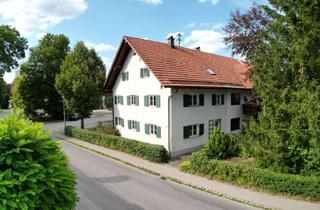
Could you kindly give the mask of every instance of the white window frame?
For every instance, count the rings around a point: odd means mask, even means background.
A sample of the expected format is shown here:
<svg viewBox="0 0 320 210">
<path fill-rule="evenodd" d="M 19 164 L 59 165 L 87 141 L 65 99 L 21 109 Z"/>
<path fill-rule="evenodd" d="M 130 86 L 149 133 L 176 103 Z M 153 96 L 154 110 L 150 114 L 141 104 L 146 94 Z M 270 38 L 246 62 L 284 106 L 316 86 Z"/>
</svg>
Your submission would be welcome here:
<svg viewBox="0 0 320 210">
<path fill-rule="evenodd" d="M 129 96 L 130 104 L 131 105 L 136 105 L 136 96 L 135 95 L 131 95 Z"/>
<path fill-rule="evenodd" d="M 131 121 L 131 128 L 132 130 L 136 130 L 137 132 L 137 121 L 133 121 L 135 120 Z"/>
<path fill-rule="evenodd" d="M 194 124 L 196 125 L 191 125 L 192 129 L 191 130 L 192 135 L 189 136 L 189 138 L 195 137 L 199 136 L 199 132 L 200 128 L 199 130 L 199 124 Z"/>
<path fill-rule="evenodd" d="M 153 124 L 149 124 L 148 128 L 149 126 L 149 135 L 153 136 L 157 136 L 156 130 L 157 126 Z"/>
<path fill-rule="evenodd" d="M 116 105 L 120 104 L 121 106 L 121 96 L 120 95 L 116 95 L 115 98 L 115 103 Z"/>
<path fill-rule="evenodd" d="M 146 78 L 150 77 L 150 72 L 149 68 L 145 67 L 140 69 L 142 70 L 142 78 Z"/>
<path fill-rule="evenodd" d="M 191 105 L 189 106 L 199 106 L 199 101 L 200 103 L 199 96 L 198 94 L 192 94 L 190 95 L 191 97 Z"/>
<path fill-rule="evenodd" d="M 215 119 L 214 122 L 214 127 L 217 128 L 221 129 L 222 127 L 222 120 L 220 119 Z"/>
<path fill-rule="evenodd" d="M 156 95 L 150 95 L 149 97 L 148 95 L 149 106 L 154 107 L 156 107 Z"/>
</svg>

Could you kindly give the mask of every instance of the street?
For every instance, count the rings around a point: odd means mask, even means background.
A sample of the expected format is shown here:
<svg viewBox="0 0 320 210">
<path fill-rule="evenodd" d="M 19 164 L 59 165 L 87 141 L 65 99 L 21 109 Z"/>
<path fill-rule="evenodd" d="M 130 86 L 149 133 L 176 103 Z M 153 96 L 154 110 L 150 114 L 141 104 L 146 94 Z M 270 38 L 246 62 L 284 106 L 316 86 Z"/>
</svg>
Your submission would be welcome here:
<svg viewBox="0 0 320 210">
<path fill-rule="evenodd" d="M 78 196 L 81 197 L 76 209 L 83 210 L 138 210 L 142 209 L 163 210 L 198 210 L 243 209 L 256 209 L 246 205 L 213 195 L 182 185 L 167 181 L 111 159 L 87 150 L 78 147 L 67 142 L 61 141 L 64 151 L 70 159 L 70 166 L 77 174 L 78 178 L 77 182 Z M 93 116 L 84 122 L 87 127 L 93 126 L 99 121 L 107 121 L 112 119 L 111 114 L 100 112 L 94 112 Z M 63 122 L 45 123 L 45 128 L 53 131 L 53 136 L 55 139 L 55 134 L 63 131 Z M 0 118 L 11 112 L 5 110 L 0 116 Z M 69 125 L 79 125 L 79 122 L 68 122 Z"/>
</svg>

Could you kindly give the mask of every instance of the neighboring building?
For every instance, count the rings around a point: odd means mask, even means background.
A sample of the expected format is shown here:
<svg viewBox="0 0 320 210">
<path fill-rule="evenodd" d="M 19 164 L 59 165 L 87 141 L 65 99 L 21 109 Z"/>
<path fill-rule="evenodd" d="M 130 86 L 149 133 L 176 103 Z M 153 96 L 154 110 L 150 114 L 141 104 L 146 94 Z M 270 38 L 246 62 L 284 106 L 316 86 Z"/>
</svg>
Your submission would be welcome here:
<svg viewBox="0 0 320 210">
<path fill-rule="evenodd" d="M 251 96 L 252 83 L 245 79 L 248 66 L 234 59 L 183 47 L 175 46 L 173 37 L 169 38 L 168 44 L 131 37 L 124 37 L 112 65 L 104 86 L 105 90 L 113 92 L 114 104 L 113 112 L 115 124 L 123 137 L 149 143 L 163 145 L 170 153 L 172 157 L 189 152 L 199 148 L 208 142 L 209 136 L 214 126 L 220 127 L 224 132 L 240 133 L 242 128 L 242 123 L 245 119 L 241 105 L 247 103 Z"/>
</svg>

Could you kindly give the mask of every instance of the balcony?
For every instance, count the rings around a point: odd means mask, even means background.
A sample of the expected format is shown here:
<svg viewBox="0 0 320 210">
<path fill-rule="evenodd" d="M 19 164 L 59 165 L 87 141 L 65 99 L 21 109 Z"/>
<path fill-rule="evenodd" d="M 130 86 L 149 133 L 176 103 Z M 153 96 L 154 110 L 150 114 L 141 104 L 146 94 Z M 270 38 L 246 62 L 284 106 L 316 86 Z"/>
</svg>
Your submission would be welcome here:
<svg viewBox="0 0 320 210">
<path fill-rule="evenodd" d="M 242 105 L 243 111 L 243 113 L 244 115 L 257 116 L 257 115 L 261 108 L 260 103 L 258 100 L 254 99 L 250 101 L 245 104 Z"/>
</svg>

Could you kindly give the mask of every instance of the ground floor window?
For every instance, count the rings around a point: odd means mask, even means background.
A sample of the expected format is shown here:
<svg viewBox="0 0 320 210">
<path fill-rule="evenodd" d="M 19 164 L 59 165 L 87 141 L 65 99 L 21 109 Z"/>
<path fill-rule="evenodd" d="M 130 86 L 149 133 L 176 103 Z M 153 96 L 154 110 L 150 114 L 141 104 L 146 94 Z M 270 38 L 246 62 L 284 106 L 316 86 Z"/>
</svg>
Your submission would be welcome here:
<svg viewBox="0 0 320 210">
<path fill-rule="evenodd" d="M 234 118 L 232 119 L 231 119 L 230 123 L 231 125 L 230 126 L 230 130 L 232 131 L 241 129 L 240 128 L 240 118 Z"/>
<path fill-rule="evenodd" d="M 149 135 L 154 136 L 158 138 L 161 138 L 161 127 L 153 124 L 145 124 L 145 133 Z"/>
<path fill-rule="evenodd" d="M 190 138 L 203 135 L 204 133 L 204 124 L 195 124 L 193 125 L 184 126 L 183 129 L 183 133 L 184 139 Z"/>
<path fill-rule="evenodd" d="M 214 120 L 209 120 L 209 128 L 208 126 L 209 137 L 209 139 L 212 134 L 214 128 L 218 128 L 221 129 L 222 127 L 222 123 L 221 119 L 212 119 Z"/>
<path fill-rule="evenodd" d="M 124 119 L 119 117 L 115 117 L 115 125 L 116 125 L 119 126 L 117 125 L 124 127 Z"/>
<path fill-rule="evenodd" d="M 128 127 L 130 130 L 134 130 L 138 132 L 140 132 L 140 123 L 137 121 L 132 120 L 128 120 Z"/>
</svg>

